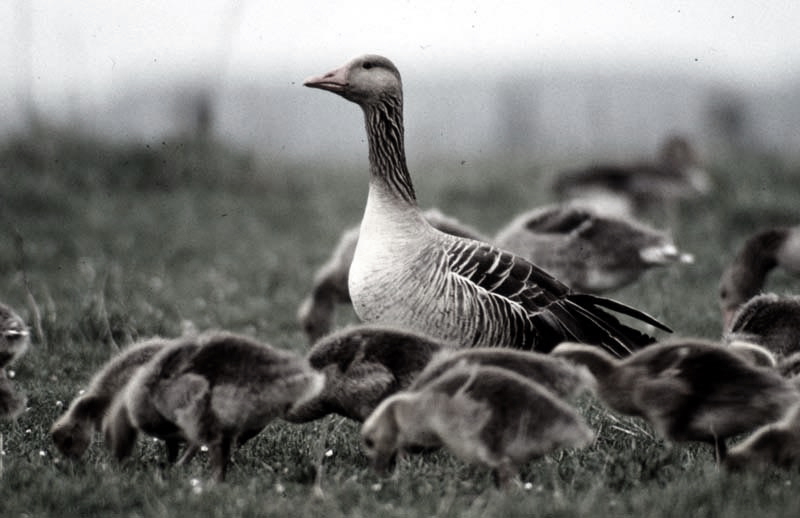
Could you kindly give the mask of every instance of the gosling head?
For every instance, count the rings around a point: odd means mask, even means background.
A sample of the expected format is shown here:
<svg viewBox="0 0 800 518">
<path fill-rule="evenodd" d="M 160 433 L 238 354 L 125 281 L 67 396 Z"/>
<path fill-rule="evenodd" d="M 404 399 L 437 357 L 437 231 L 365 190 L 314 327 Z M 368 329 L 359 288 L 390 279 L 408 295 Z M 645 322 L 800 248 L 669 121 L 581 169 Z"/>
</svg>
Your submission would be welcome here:
<svg viewBox="0 0 800 518">
<path fill-rule="evenodd" d="M 408 405 L 414 395 L 410 393 L 398 393 L 384 400 L 366 420 L 362 426 L 361 433 L 363 448 L 374 470 L 379 473 L 385 474 L 393 468 L 399 451 L 402 446 L 401 442 L 398 409 L 404 405 Z"/>
</svg>

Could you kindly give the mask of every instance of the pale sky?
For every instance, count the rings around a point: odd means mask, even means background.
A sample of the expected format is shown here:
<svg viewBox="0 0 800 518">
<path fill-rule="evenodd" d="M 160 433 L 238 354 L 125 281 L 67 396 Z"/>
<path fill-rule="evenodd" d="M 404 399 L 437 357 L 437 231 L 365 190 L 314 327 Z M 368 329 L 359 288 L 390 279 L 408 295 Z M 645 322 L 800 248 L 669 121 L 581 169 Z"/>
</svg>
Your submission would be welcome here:
<svg viewBox="0 0 800 518">
<path fill-rule="evenodd" d="M 800 4 L 795 0 L 698 0 L 514 1 L 506 2 L 474 0 L 338 1 L 298 0 L 282 2 L 219 0 L 5 0 L 0 3 L 0 19 L 7 20 L 0 36 L 0 102 L 12 102 L 25 77 L 32 77 L 35 98 L 65 97 L 82 90 L 82 95 L 99 97 L 133 79 L 158 80 L 180 70 L 229 77 L 243 76 L 268 82 L 302 81 L 306 76 L 323 72 L 367 51 L 391 57 L 405 73 L 421 74 L 447 71 L 490 73 L 497 67 L 523 66 L 544 69 L 560 66 L 623 69 L 635 65 L 658 71 L 662 66 L 683 73 L 768 84 L 800 76 Z"/>
</svg>

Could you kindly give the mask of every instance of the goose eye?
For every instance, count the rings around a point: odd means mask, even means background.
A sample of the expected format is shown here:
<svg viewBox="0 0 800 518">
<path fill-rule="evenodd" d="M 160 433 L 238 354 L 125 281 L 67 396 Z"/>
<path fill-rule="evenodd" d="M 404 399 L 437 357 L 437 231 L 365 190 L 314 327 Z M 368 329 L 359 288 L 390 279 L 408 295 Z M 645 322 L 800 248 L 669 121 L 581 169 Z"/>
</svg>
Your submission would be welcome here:
<svg viewBox="0 0 800 518">
<path fill-rule="evenodd" d="M 372 438 L 368 437 L 367 436 L 364 440 L 364 444 L 367 449 L 373 449 L 375 445 L 375 444 Z"/>
<path fill-rule="evenodd" d="M 374 67 L 373 63 L 369 62 L 366 62 L 362 64 L 362 68 L 366 69 L 367 70 L 368 70 Z"/>
</svg>

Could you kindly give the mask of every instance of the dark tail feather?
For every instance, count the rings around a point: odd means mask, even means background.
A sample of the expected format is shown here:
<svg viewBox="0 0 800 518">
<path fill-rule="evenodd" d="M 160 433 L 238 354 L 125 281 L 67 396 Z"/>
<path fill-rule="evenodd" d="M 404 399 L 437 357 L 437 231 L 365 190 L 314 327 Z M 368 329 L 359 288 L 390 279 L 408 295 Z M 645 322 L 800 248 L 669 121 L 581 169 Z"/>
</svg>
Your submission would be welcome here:
<svg viewBox="0 0 800 518">
<path fill-rule="evenodd" d="M 583 307 L 599 306 L 631 317 L 651 325 L 666 332 L 672 332 L 671 328 L 649 315 L 632 307 L 614 300 L 589 294 L 579 293 L 572 293 L 566 296 L 570 300 Z"/>
<path fill-rule="evenodd" d="M 654 338 L 623 324 L 612 315 L 599 308 L 591 306 L 586 307 L 567 299 L 549 306 L 546 311 L 536 315 L 538 321 L 535 325 L 538 335 L 536 350 L 545 353 L 550 352 L 555 346 L 564 341 L 575 341 L 600 347 L 617 357 L 626 357 L 634 351 L 654 342 Z"/>
<path fill-rule="evenodd" d="M 637 350 L 656 341 L 652 336 L 630 327 L 622 323 L 615 317 L 602 309 L 590 305 L 585 306 L 575 301 L 567 299 L 564 310 L 578 320 L 578 326 L 576 336 L 578 342 L 600 346 L 616 357 L 625 357 Z"/>
</svg>

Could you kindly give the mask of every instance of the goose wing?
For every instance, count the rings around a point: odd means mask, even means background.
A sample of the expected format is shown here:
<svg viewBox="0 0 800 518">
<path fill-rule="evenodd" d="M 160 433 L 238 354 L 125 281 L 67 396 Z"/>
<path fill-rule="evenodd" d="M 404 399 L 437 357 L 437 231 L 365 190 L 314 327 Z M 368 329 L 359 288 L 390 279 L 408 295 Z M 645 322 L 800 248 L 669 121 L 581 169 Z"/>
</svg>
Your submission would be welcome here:
<svg viewBox="0 0 800 518">
<path fill-rule="evenodd" d="M 534 264 L 520 257 L 487 244 L 465 240 L 456 240 L 447 250 L 450 272 L 478 290 L 489 293 L 491 304 L 523 308 L 528 318 L 519 341 L 522 348 L 532 348 L 539 351 L 548 352 L 561 341 L 569 340 L 602 346 L 617 356 L 625 356 L 637 349 L 654 341 L 653 337 L 625 325 L 603 308 L 624 314 L 668 331 L 668 327 L 646 314 L 621 303 L 600 297 L 574 293 L 564 284 Z M 510 314 L 515 313 L 513 308 L 505 308 L 499 313 Z"/>
</svg>

